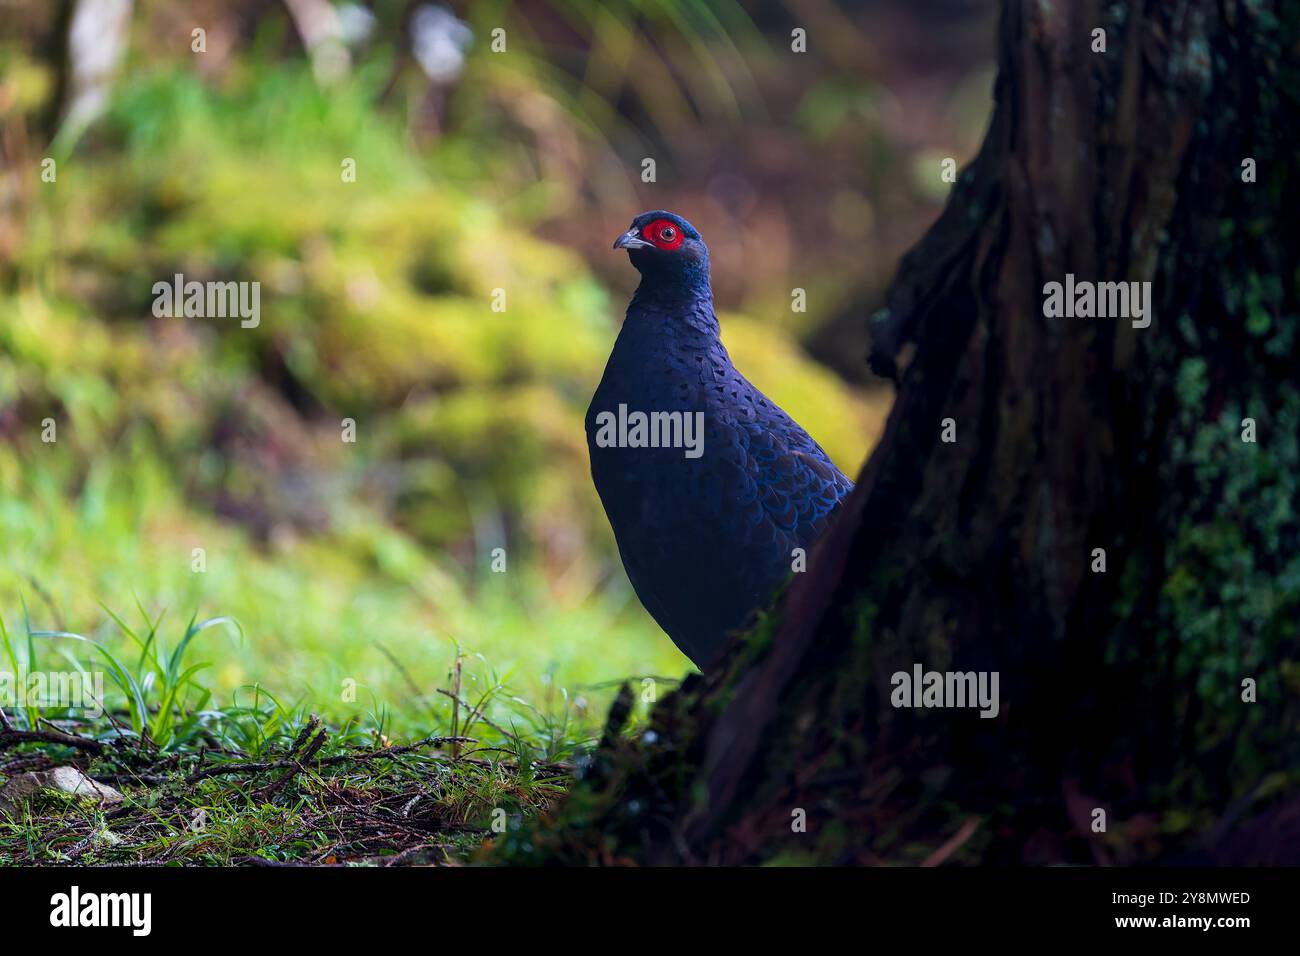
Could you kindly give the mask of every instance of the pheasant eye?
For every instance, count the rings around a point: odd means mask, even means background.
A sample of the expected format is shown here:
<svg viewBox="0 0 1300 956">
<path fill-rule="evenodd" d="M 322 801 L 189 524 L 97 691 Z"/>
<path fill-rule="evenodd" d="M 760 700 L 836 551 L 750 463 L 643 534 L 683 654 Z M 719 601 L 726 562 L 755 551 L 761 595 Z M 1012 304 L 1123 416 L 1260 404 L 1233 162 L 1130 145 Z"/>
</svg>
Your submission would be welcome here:
<svg viewBox="0 0 1300 956">
<path fill-rule="evenodd" d="M 681 246 L 684 238 L 679 228 L 668 220 L 656 220 L 643 229 L 643 235 L 661 249 L 668 251 L 675 250 Z"/>
</svg>

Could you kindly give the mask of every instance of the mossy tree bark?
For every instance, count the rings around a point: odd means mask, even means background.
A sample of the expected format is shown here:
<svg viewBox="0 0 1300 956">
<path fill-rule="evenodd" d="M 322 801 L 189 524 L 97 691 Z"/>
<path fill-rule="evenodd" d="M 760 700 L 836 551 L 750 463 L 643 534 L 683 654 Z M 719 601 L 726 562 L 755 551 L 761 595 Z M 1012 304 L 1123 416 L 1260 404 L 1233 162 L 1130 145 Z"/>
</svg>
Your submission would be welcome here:
<svg viewBox="0 0 1300 956">
<path fill-rule="evenodd" d="M 1235 0 L 1034 3 L 1008 0 L 1002 15 L 994 115 L 982 151 L 961 176 L 942 218 L 901 265 L 887 311 L 875 320 L 873 365 L 898 380 L 898 397 L 886 431 L 836 524 L 773 610 L 736 645 L 720 673 L 693 679 L 657 705 L 640 733 L 620 736 L 628 700 L 616 704 L 604 745 L 554 820 L 499 841 L 503 858 L 581 862 L 941 862 L 1128 862 L 1147 859 L 1296 860 L 1300 839 L 1296 793 L 1300 712 L 1300 449 L 1298 255 L 1296 9 Z M 891 706 L 891 675 L 921 663 L 926 669 L 998 672 L 1000 713 Z M 1044 283 L 1076 281 L 1151 282 L 1151 324 L 1143 329 L 1128 319 L 1045 316 Z M 941 440 L 947 418 L 957 440 Z"/>
</svg>

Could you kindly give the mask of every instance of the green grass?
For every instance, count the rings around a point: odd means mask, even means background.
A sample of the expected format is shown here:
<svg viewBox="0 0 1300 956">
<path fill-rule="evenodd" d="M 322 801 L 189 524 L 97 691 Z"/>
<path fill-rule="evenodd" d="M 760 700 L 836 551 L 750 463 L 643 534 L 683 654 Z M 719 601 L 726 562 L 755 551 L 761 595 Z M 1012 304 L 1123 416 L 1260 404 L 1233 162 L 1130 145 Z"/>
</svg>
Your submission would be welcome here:
<svg viewBox="0 0 1300 956">
<path fill-rule="evenodd" d="M 467 859 L 491 832 L 495 814 L 512 823 L 551 804 L 597 731 L 608 701 L 623 677 L 680 674 L 689 666 L 622 588 L 559 585 L 526 560 L 509 563 L 505 574 L 466 574 L 385 523 L 359 514 L 327 534 L 259 546 L 244 530 L 189 508 L 154 455 L 119 450 L 81 471 L 74 460 L 51 447 L 44 468 L 0 466 L 8 493 L 0 501 L 0 535 L 7 545 L 0 560 L 0 673 L 101 672 L 108 713 L 97 721 L 61 708 L 5 707 L 16 736 L 0 734 L 0 779 L 69 762 L 127 794 L 127 804 L 107 811 L 50 793 L 0 821 L 0 864 L 117 863 L 223 864 L 257 862 L 441 862 Z M 93 742 L 79 746 L 23 737 L 55 730 Z M 206 550 L 206 571 L 194 571 L 192 548 Z M 323 729 L 326 735 L 308 759 L 302 753 Z"/>
<path fill-rule="evenodd" d="M 84 632 L 114 651 L 134 644 L 113 619 L 144 605 L 151 619 L 168 609 L 236 619 L 240 629 L 204 634 L 209 686 L 219 693 L 258 683 L 333 719 L 346 720 L 365 708 L 395 711 L 395 731 L 420 735 L 439 713 L 433 690 L 458 654 L 492 661 L 502 681 L 533 700 L 568 692 L 573 708 L 586 696 L 596 708 L 607 694 L 590 686 L 637 674 L 682 674 L 689 665 L 639 608 L 630 592 L 616 583 L 570 590 L 544 579 L 542 569 L 520 558 L 500 574 L 459 572 L 397 531 L 363 515 L 334 534 L 283 542 L 267 552 L 240 530 L 194 512 L 169 487 L 161 467 L 142 458 L 119 468 L 111 460 L 91 467 L 79 496 L 67 500 L 64 481 L 45 471 L 15 475 L 15 493 L 0 501 L 0 535 L 7 544 L 0 562 L 0 606 L 12 621 L 24 605 L 35 630 Z M 205 548 L 206 571 L 193 571 L 195 547 Z M 342 699 L 354 687 L 356 701 Z"/>
<path fill-rule="evenodd" d="M 111 745 L 95 756 L 53 743 L 25 744 L 5 756 L 10 772 L 78 761 L 92 778 L 125 792 L 124 802 L 102 806 L 51 791 L 19 805 L 10 816 L 0 810 L 0 862 L 22 865 L 60 864 L 225 865 L 243 863 L 341 863 L 444 862 L 468 859 L 499 826 L 517 826 L 523 816 L 541 811 L 562 793 L 574 765 L 568 761 L 546 760 L 526 737 L 483 739 L 469 734 L 476 720 L 458 736 L 426 738 L 403 747 L 362 726 L 328 727 L 285 711 L 265 693 L 244 705 L 207 712 L 195 721 L 196 739 L 165 752 L 143 745 Z"/>
<path fill-rule="evenodd" d="M 470 859 L 493 834 L 547 808 L 561 794 L 598 728 L 594 713 L 562 690 L 534 703 L 519 697 L 482 661 L 456 656 L 445 685 L 429 688 L 427 734 L 408 743 L 392 739 L 391 713 L 382 705 L 333 724 L 259 685 L 238 688 L 220 706 L 199 678 L 211 662 L 188 660 L 200 643 L 239 626 L 230 618 L 192 619 L 170 632 L 164 618 L 139 608 L 137 625 L 109 611 L 120 638 L 117 651 L 79 634 L 0 625 L 0 659 L 11 674 L 101 672 L 104 682 L 103 713 L 47 703 L 5 710 L 0 728 L 0 774 L 9 777 L 69 764 L 124 793 L 123 803 L 102 805 L 50 791 L 0 812 L 0 864 L 60 864 L 225 865 L 243 863 L 367 864 L 440 863 Z"/>
<path fill-rule="evenodd" d="M 165 470 L 145 456 L 125 466 L 110 458 L 92 467 L 72 496 L 58 468 L 11 475 L 13 493 L 0 502 L 0 534 L 8 544 L 0 564 L 0 591 L 9 607 L 0 627 L 0 670 L 17 676 L 40 672 L 101 672 L 106 686 L 106 717 L 88 722 L 75 710 L 5 708 L 18 735 L 59 730 L 102 744 L 96 749 L 11 738 L 0 745 L 0 778 L 71 762 L 127 794 L 128 804 L 108 813 L 53 794 L 0 824 L 0 863 L 117 862 L 216 864 L 256 861 L 438 862 L 464 858 L 490 834 L 494 810 L 513 820 L 549 806 L 592 737 L 620 678 L 642 674 L 681 674 L 686 662 L 618 589 L 563 596 L 526 564 L 464 580 L 391 527 L 369 525 L 365 546 L 310 539 L 260 549 L 240 530 L 195 513 L 170 489 Z M 326 736 L 310 759 L 303 759 L 301 736 L 318 714 Z M 199 542 L 207 551 L 207 571 L 194 572 L 190 551 Z M 115 595 L 115 604 L 99 605 L 94 594 Z M 295 751 L 302 768 L 282 764 Z M 426 740 L 409 752 L 391 749 Z M 426 742 L 432 736 L 467 740 Z"/>
</svg>

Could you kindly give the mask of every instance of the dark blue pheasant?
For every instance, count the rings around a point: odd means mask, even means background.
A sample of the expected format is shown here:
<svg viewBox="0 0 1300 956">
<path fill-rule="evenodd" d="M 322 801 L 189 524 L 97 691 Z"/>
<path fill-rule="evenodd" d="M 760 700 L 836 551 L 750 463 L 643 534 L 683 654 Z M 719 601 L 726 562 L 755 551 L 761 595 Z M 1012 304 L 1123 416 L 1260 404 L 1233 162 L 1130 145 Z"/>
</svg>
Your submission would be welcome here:
<svg viewBox="0 0 1300 956">
<path fill-rule="evenodd" d="M 673 213 L 654 211 L 641 214 L 613 245 L 626 250 L 642 277 L 587 414 L 586 429 L 594 482 L 612 526 L 626 572 L 644 606 L 683 652 L 702 669 L 716 661 L 729 632 L 741 627 L 793 570 L 796 549 L 809 549 L 852 486 L 817 443 L 793 420 L 739 374 L 722 343 L 713 306 L 707 247 L 693 225 Z M 702 425 L 702 445 L 690 447 L 692 424 Z"/>
</svg>

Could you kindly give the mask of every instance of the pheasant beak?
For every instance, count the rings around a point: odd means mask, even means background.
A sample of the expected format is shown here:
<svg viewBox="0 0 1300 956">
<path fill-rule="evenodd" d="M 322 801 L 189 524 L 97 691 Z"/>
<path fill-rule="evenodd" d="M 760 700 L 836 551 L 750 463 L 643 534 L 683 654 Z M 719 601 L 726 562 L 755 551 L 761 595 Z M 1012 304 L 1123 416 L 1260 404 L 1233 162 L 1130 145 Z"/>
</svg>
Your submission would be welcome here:
<svg viewBox="0 0 1300 956">
<path fill-rule="evenodd" d="M 652 244 L 640 238 L 636 228 L 632 228 L 620 236 L 614 241 L 613 248 L 615 250 L 623 248 L 629 249 L 650 248 Z"/>
</svg>

